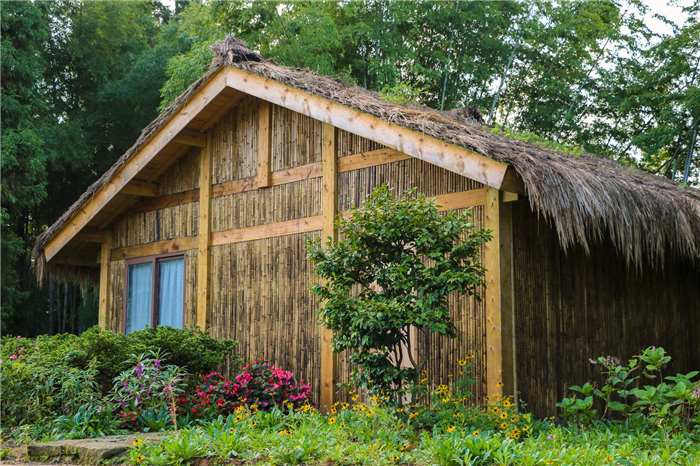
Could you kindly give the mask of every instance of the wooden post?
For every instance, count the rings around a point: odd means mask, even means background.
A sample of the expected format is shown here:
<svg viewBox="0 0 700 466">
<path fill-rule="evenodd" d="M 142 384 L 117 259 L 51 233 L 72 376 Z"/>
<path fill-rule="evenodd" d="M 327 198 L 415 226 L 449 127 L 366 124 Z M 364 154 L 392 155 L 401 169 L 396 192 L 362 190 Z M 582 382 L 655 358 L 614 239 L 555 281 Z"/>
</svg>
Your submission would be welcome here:
<svg viewBox="0 0 700 466">
<path fill-rule="evenodd" d="M 198 250 L 197 277 L 197 325 L 202 330 L 206 330 L 210 324 L 210 268 L 211 212 L 212 172 L 213 146 L 213 133 L 209 132 L 207 139 L 207 146 L 201 150 L 200 175 L 199 222 L 199 228 L 197 240 Z"/>
<path fill-rule="evenodd" d="M 489 187 L 485 187 L 484 227 L 492 230 L 492 240 L 485 245 L 486 291 L 485 307 L 486 317 L 486 331 L 487 361 L 486 387 L 488 396 L 517 395 L 514 334 L 512 251 L 512 214 L 511 204 L 502 202 L 500 190 Z"/>
<path fill-rule="evenodd" d="M 271 186 L 272 179 L 271 174 L 272 138 L 272 111 L 270 102 L 264 100 L 260 100 L 259 117 L 258 148 L 258 175 L 257 173 L 258 188 Z"/>
<path fill-rule="evenodd" d="M 335 227 L 335 218 L 338 212 L 337 167 L 337 133 L 336 128 L 324 122 L 323 127 L 322 161 L 323 183 L 322 222 L 322 240 L 324 244 L 330 238 L 332 242 L 337 242 L 337 231 Z M 337 398 L 336 388 L 337 380 L 337 355 L 333 353 L 331 347 L 332 331 L 326 328 L 322 330 L 321 355 L 321 399 L 320 406 L 324 409 L 329 409 L 335 402 Z"/>
<path fill-rule="evenodd" d="M 110 323 L 109 314 L 111 302 L 111 285 L 110 256 L 112 240 L 112 231 L 107 231 L 107 240 L 101 245 L 100 264 L 99 307 L 98 318 L 98 325 L 104 329 L 109 329 Z"/>
</svg>

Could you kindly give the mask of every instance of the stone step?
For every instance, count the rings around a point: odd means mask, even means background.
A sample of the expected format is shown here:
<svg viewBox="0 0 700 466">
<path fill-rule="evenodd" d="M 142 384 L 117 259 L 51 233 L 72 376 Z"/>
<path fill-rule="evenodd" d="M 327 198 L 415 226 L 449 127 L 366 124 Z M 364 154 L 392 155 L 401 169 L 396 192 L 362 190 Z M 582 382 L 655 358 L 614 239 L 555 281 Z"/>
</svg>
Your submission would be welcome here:
<svg viewBox="0 0 700 466">
<path fill-rule="evenodd" d="M 145 441 L 154 442 L 162 438 L 162 434 L 150 432 L 152 433 L 137 433 L 126 435 L 101 437 L 89 439 L 63 440 L 36 443 L 27 445 L 27 452 L 30 457 L 46 457 L 53 458 L 65 456 L 78 457 L 83 463 L 93 464 L 103 459 L 108 459 L 125 454 L 127 450 L 138 437 Z"/>
</svg>

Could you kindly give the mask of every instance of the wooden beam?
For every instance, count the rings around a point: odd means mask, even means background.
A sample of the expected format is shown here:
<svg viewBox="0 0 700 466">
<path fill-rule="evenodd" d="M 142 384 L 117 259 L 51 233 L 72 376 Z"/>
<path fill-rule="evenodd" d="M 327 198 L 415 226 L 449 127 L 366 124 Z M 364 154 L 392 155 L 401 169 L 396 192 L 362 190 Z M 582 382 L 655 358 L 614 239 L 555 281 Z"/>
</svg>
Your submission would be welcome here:
<svg viewBox="0 0 700 466">
<path fill-rule="evenodd" d="M 199 132 L 198 131 L 185 128 L 178 133 L 173 139 L 173 142 L 180 144 L 202 148 L 207 147 L 207 139 L 206 135 Z"/>
<path fill-rule="evenodd" d="M 500 191 L 486 186 L 484 209 L 484 227 L 492 231 L 492 240 L 485 245 L 484 258 L 486 289 L 485 294 L 486 330 L 486 389 L 489 396 L 516 395 L 517 383 L 515 363 L 512 261 L 512 204 L 502 203 Z"/>
<path fill-rule="evenodd" d="M 76 240 L 91 243 L 106 243 L 108 240 L 109 232 L 106 230 L 102 230 L 91 228 L 86 227 L 77 234 L 75 238 Z"/>
<path fill-rule="evenodd" d="M 66 223 L 47 243 L 43 248 L 47 261 L 53 257 L 84 227 L 93 219 L 95 215 L 107 205 L 113 197 L 123 189 L 139 172 L 146 165 L 205 107 L 220 93 L 226 88 L 227 73 L 218 72 L 209 79 L 173 117 L 168 121 L 121 167 L 114 174 L 81 208 L 76 211 Z"/>
<path fill-rule="evenodd" d="M 111 288 L 110 253 L 112 233 L 108 231 L 108 238 L 102 245 L 100 257 L 100 275 L 99 296 L 98 325 L 105 330 L 109 324 L 109 314 L 111 302 Z"/>
<path fill-rule="evenodd" d="M 231 98 L 218 110 L 199 128 L 199 132 L 203 133 L 220 121 L 223 116 L 235 105 L 243 99 L 247 95 L 242 92 L 236 92 L 232 98 Z"/>
<path fill-rule="evenodd" d="M 95 258 L 84 257 L 86 254 L 82 254 L 83 257 L 78 257 L 72 254 L 71 256 L 63 257 L 57 256 L 52 259 L 51 264 L 74 266 L 86 267 L 93 268 L 101 268 L 101 252 L 99 256 L 96 261 Z"/>
<path fill-rule="evenodd" d="M 323 189 L 322 196 L 322 243 L 328 242 L 337 243 L 337 230 L 335 224 L 335 219 L 338 212 L 338 162 L 337 129 L 324 121 L 323 126 L 322 157 Z M 323 410 L 330 410 L 337 398 L 338 357 L 332 350 L 333 331 L 323 327 L 321 346 L 321 393 L 320 404 Z"/>
<path fill-rule="evenodd" d="M 189 236 L 174 239 L 121 248 L 111 250 L 110 257 L 111 261 L 115 261 L 160 254 L 165 254 L 193 249 L 197 247 L 197 236 Z"/>
<path fill-rule="evenodd" d="M 136 214 L 167 208 L 199 201 L 199 188 L 187 191 L 143 200 L 136 205 L 129 213 Z"/>
<path fill-rule="evenodd" d="M 329 124 L 336 127 L 380 143 L 404 153 L 426 161 L 484 184 L 499 189 L 502 185 L 509 165 L 491 159 L 475 152 L 440 140 L 383 120 L 374 116 L 308 93 L 238 68 L 227 67 L 227 85 L 241 91 Z"/>
<path fill-rule="evenodd" d="M 128 184 L 121 190 L 120 194 L 125 194 L 139 196 L 150 197 L 154 197 L 158 196 L 159 192 L 159 185 L 156 183 L 151 183 L 137 180 L 133 180 Z"/>
<path fill-rule="evenodd" d="M 257 138 L 258 138 L 258 151 L 257 184 L 258 188 L 267 187 L 271 186 L 272 133 L 272 113 L 271 104 L 265 100 L 261 100 L 259 110 L 259 122 Z"/>
<path fill-rule="evenodd" d="M 237 229 L 215 232 L 210 234 L 211 240 L 209 247 L 301 233 L 305 233 L 324 229 L 324 222 L 328 228 L 329 220 L 321 216 L 316 216 Z M 182 251 L 198 248 L 199 243 L 198 237 L 191 236 L 111 250 L 111 261 Z M 438 211 L 460 209 L 483 204 L 485 189 L 477 189 L 442 195 L 434 197 L 439 206 Z M 349 211 L 343 211 L 344 216 L 349 215 Z M 333 236 L 335 233 L 327 235 L 324 232 L 324 236 Z"/>
<path fill-rule="evenodd" d="M 322 229 L 322 216 L 304 217 L 306 218 L 292 220 L 237 229 L 216 232 L 211 234 L 211 246 L 215 246 L 269 238 L 309 232 Z"/>
<path fill-rule="evenodd" d="M 379 150 L 370 151 L 339 158 L 338 161 L 338 171 L 343 172 L 375 166 L 413 158 L 412 156 L 400 152 L 394 149 L 377 149 Z"/>
<path fill-rule="evenodd" d="M 210 269 L 211 215 L 212 171 L 213 149 L 213 131 L 208 134 L 209 143 L 207 148 L 201 151 L 200 178 L 199 223 L 199 228 L 197 240 L 198 248 L 197 279 L 197 325 L 202 331 L 210 327 Z"/>
</svg>

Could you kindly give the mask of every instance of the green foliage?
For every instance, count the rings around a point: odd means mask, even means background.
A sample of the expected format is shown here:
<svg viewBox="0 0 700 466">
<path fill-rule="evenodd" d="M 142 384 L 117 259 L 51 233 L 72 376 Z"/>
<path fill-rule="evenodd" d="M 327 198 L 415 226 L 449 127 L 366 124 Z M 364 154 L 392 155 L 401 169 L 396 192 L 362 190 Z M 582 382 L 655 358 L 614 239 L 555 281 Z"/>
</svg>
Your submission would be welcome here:
<svg viewBox="0 0 700 466">
<path fill-rule="evenodd" d="M 239 360 L 234 352 L 237 342 L 228 339 L 218 340 L 199 330 L 181 330 L 165 327 L 132 332 L 128 336 L 103 330 L 95 327 L 79 336 L 64 334 L 53 336 L 41 336 L 35 339 L 3 337 L 0 351 L 4 401 L 0 411 L 5 425 L 31 424 L 66 414 L 73 416 L 80 406 L 89 404 L 111 388 L 114 380 L 123 371 L 131 369 L 129 358 L 130 354 L 160 351 L 163 355 L 162 363 L 184 367 L 190 374 L 209 373 L 223 364 L 235 367 Z"/>
<path fill-rule="evenodd" d="M 557 142 L 545 139 L 533 133 L 526 131 L 516 131 L 510 128 L 507 128 L 497 125 L 490 131 L 495 134 L 500 134 L 510 138 L 528 142 L 541 147 L 548 149 L 575 156 L 583 155 L 584 151 L 581 147 L 558 143 Z"/>
<path fill-rule="evenodd" d="M 53 438 L 58 439 L 77 439 L 99 437 L 117 434 L 119 433 L 117 422 L 109 405 L 95 406 L 85 405 L 80 407 L 74 415 L 63 415 L 54 420 Z"/>
<path fill-rule="evenodd" d="M 550 423 L 538 423 L 531 435 L 518 439 L 510 438 L 497 429 L 481 430 L 467 424 L 451 427 L 439 426 L 427 431 L 422 425 L 403 420 L 397 410 L 376 402 L 345 407 L 324 417 L 314 410 L 285 412 L 278 410 L 256 413 L 247 411 L 179 432 L 168 434 L 161 443 L 136 442 L 129 452 L 129 464 L 183 464 L 194 456 L 207 457 L 215 463 L 244 462 L 263 462 L 267 464 L 310 464 L 319 463 L 381 465 L 404 464 L 449 465 L 521 465 L 530 466 L 550 464 L 629 464 L 649 466 L 660 464 L 693 465 L 700 459 L 700 434 L 696 431 L 670 436 L 667 444 L 661 432 L 635 429 L 621 424 L 597 424 L 587 428 L 557 427 Z"/>
<path fill-rule="evenodd" d="M 422 355 L 422 361 L 413 360 L 410 335 L 411 327 L 425 334 L 455 335 L 447 304 L 447 295 L 453 291 L 477 296 L 477 288 L 483 284 L 483 269 L 479 263 L 480 248 L 490 237 L 487 231 L 474 228 L 470 211 L 439 213 L 435 202 L 411 190 L 400 196 L 394 196 L 387 186 L 382 186 L 369 195 L 362 207 L 351 209 L 349 219 L 338 218 L 337 227 L 343 240 L 334 245 L 330 240 L 324 246 L 320 239 L 308 243 L 308 256 L 315 265 L 319 277 L 326 280 L 325 284 L 313 285 L 312 290 L 324 304 L 319 311 L 321 323 L 334 332 L 332 343 L 334 352 L 351 350 L 351 362 L 357 366 L 352 379 L 361 386 L 371 388 L 399 400 L 407 387 L 405 381 L 417 383 L 427 355 Z M 408 347 L 409 360 L 404 364 L 402 346 Z"/>
<path fill-rule="evenodd" d="M 604 401 L 603 419 L 610 410 L 620 413 L 629 421 L 644 421 L 648 424 L 660 428 L 666 435 L 679 430 L 691 428 L 690 420 L 700 421 L 700 382 L 693 381 L 699 371 L 663 377 L 662 368 L 672 360 L 663 348 L 649 347 L 640 354 L 635 356 L 624 366 L 615 357 L 600 357 L 596 363 L 601 365 L 607 380 L 600 390 L 589 383 L 580 386 L 573 386 L 569 389 L 584 397 L 575 396 L 563 399 L 557 406 L 562 408 L 564 417 L 582 424 L 589 424 L 598 416 L 598 411 L 593 402 L 594 396 Z M 645 381 L 650 383 L 656 381 L 654 385 L 642 385 Z"/>
<path fill-rule="evenodd" d="M 150 351 L 139 355 L 132 355 L 128 360 L 129 368 L 114 379 L 114 384 L 111 395 L 115 402 L 121 405 L 125 411 L 149 411 L 145 414 L 147 420 L 158 422 L 154 412 L 167 411 L 172 398 L 183 392 L 181 385 L 186 374 L 180 367 L 173 365 L 167 365 L 160 362 L 165 360 L 166 354 Z"/>
</svg>

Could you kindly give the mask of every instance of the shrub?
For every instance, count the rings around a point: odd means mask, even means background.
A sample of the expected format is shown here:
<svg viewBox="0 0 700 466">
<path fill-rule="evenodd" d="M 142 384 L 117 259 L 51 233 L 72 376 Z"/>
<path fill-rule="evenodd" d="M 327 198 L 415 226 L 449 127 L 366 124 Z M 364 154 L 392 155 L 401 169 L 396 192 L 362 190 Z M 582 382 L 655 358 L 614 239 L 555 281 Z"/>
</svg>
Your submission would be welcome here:
<svg viewBox="0 0 700 466">
<path fill-rule="evenodd" d="M 302 380 L 298 383 L 291 372 L 276 367 L 267 363 L 262 359 L 248 365 L 231 380 L 227 380 L 220 373 L 212 373 L 206 376 L 201 384 L 197 386 L 191 402 L 183 409 L 202 418 L 212 418 L 218 415 L 228 415 L 234 413 L 239 413 L 242 406 L 248 406 L 257 410 L 267 411 L 274 407 L 286 405 L 290 406 L 308 404 L 311 389 L 309 385 Z"/>
<path fill-rule="evenodd" d="M 400 402 L 405 392 L 417 383 L 427 358 L 427 346 L 420 349 L 424 354 L 414 360 L 412 348 L 411 328 L 421 332 L 427 337 L 432 333 L 454 337 L 455 333 L 446 298 L 450 292 L 467 293 L 479 299 L 477 291 L 482 284 L 484 271 L 479 262 L 481 246 L 490 239 L 489 231 L 476 228 L 471 219 L 471 211 L 438 213 L 436 202 L 412 190 L 395 197 L 387 186 L 380 186 L 369 196 L 361 208 L 352 208 L 348 220 L 339 216 L 336 223 L 343 240 L 335 244 L 329 241 L 323 246 L 320 239 L 308 243 L 308 255 L 325 283 L 314 285 L 311 290 L 325 303 L 319 311 L 322 323 L 333 332 L 332 346 L 334 352 L 351 351 L 350 361 L 355 365 L 353 380 L 357 385 L 375 390 Z M 408 354 L 408 361 L 403 361 L 403 354 Z"/>
<path fill-rule="evenodd" d="M 3 386 L 3 402 L 0 406 L 0 415 L 5 426 L 33 423 L 66 415 L 75 415 L 80 406 L 94 402 L 100 394 L 104 395 L 112 388 L 114 379 L 124 371 L 130 369 L 130 355 L 152 352 L 164 353 L 162 364 L 186 366 L 190 373 L 206 374 L 224 365 L 227 370 L 241 362 L 234 352 L 237 342 L 228 339 L 218 340 L 199 330 L 181 330 L 165 327 L 134 332 L 127 336 L 93 327 L 79 336 L 66 334 L 51 336 L 40 336 L 35 339 L 3 336 L 0 351 L 0 374 Z"/>
<path fill-rule="evenodd" d="M 7 348 L 3 343 L 3 352 L 13 352 L 0 360 L 0 376 L 2 380 L 2 389 L 3 401 L 0 413 L 4 426 L 15 426 L 23 424 L 36 424 L 67 413 L 71 414 L 77 411 L 79 407 L 90 404 L 98 398 L 99 392 L 96 380 L 97 370 L 94 363 L 90 363 L 84 368 L 80 368 L 65 366 L 52 351 L 45 358 L 39 348 L 40 342 L 23 338 L 7 340 Z M 64 348 L 67 339 L 53 340 L 54 348 Z"/>
<path fill-rule="evenodd" d="M 119 416 L 122 422 L 121 427 L 126 428 L 144 424 L 151 430 L 160 430 L 174 422 L 175 410 L 173 400 L 182 393 L 182 384 L 185 374 L 182 369 L 174 365 L 165 365 L 160 362 L 165 358 L 161 354 L 150 351 L 139 355 L 132 355 L 129 361 L 133 366 L 115 378 L 113 390 L 110 397 L 120 408 Z"/>
</svg>

